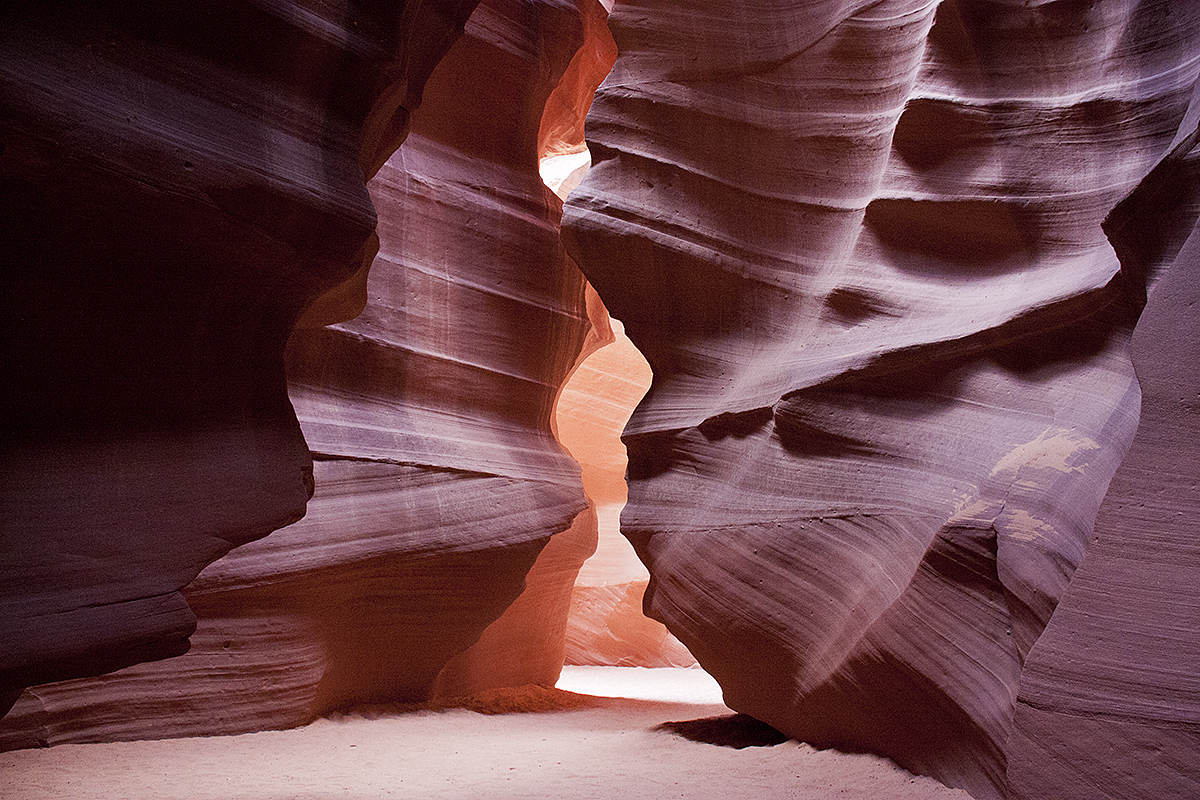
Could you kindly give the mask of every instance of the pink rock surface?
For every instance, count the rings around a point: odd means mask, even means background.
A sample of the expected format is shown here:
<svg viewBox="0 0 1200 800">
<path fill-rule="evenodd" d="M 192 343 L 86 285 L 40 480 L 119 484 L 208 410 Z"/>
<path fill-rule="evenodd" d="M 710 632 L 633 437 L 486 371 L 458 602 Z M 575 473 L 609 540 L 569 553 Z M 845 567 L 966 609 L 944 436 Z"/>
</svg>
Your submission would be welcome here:
<svg viewBox="0 0 1200 800">
<path fill-rule="evenodd" d="M 594 526 L 564 537 L 538 559 L 551 535 L 567 530 L 585 505 L 577 466 L 553 438 L 550 416 L 559 389 L 591 333 L 582 277 L 558 242 L 559 203 L 537 176 L 542 109 L 584 38 L 584 12 L 599 16 L 590 3 L 487 0 L 428 80 L 404 148 L 381 167 L 368 188 L 378 215 L 378 253 L 365 284 L 365 307 L 355 320 L 296 331 L 286 355 L 290 396 L 314 460 L 316 489 L 304 520 L 230 554 L 204 571 L 185 591 L 206 632 L 188 655 L 161 666 L 132 668 L 104 678 L 37 688 L 5 725 L 10 738 L 59 741 L 233 732 L 297 724 L 325 711 L 363 703 L 428 700 L 447 662 L 472 644 L 526 590 L 526 575 L 537 562 L 530 591 L 504 624 L 441 676 L 439 692 L 467 692 L 484 685 L 554 681 L 562 661 L 565 620 L 575 571 L 594 547 Z M 305 325 L 356 312 L 361 271 L 311 307 Z M 132 705 L 123 719 L 87 710 L 118 707 L 114 700 L 170 679 L 172 697 Z M 273 640 L 274 656 L 241 642 L 248 620 L 277 621 L 290 632 Z M 367 130 L 386 141 L 408 130 Z"/>
<path fill-rule="evenodd" d="M 625 479 L 627 456 L 619 435 L 651 382 L 650 369 L 626 335 L 620 322 L 613 322 L 614 340 L 583 360 L 564 386 L 554 413 L 560 442 L 580 464 L 584 490 L 596 510 L 596 551 L 581 567 L 570 597 L 570 613 L 567 622 L 565 658 L 566 664 L 656 667 L 693 665 L 695 660 L 661 623 L 642 614 L 642 602 L 649 575 L 618 527 L 620 515 L 628 497 Z"/>
<path fill-rule="evenodd" d="M 525 577 L 525 588 L 494 622 L 487 626 L 474 644 L 448 661 L 439 673 L 431 691 L 434 700 L 445 702 L 487 690 L 530 685 L 554 687 L 566 660 L 569 646 L 569 616 L 572 610 L 573 586 L 582 561 L 594 551 L 597 536 L 595 515 L 590 508 L 576 516 L 568 530 L 553 536 Z"/>
<path fill-rule="evenodd" d="M 611 51 L 594 2 L 486 0 L 451 49 L 475 2 L 447 0 L 360 11 L 294 4 L 172 4 L 157 16 L 103 5 L 6 8 L 0 44 L 0 224 L 11 267 L 4 279 L 3 451 L 0 455 L 0 708 L 33 683 L 0 726 L 0 746 L 241 731 L 296 725 L 325 710 L 551 680 L 563 659 L 682 658 L 681 645 L 635 614 L 641 600 L 721 682 L 727 703 L 809 743 L 873 750 L 979 797 L 1190 797 L 1200 792 L 1195 514 L 1195 239 L 1200 8 L 1167 0 L 1022 3 L 997 0 L 833 0 L 750 7 L 716 1 L 630 0 L 610 19 L 620 55 L 588 119 L 594 167 L 569 202 L 567 238 L 589 279 L 655 370 L 652 388 L 627 427 L 630 489 L 622 524 L 650 575 L 610 557 L 572 590 L 570 580 L 625 498 L 614 448 L 591 441 L 620 414 L 582 401 L 578 468 L 555 441 L 551 412 L 565 377 L 608 333 L 559 240 L 559 205 L 537 179 L 539 156 L 579 152 L 582 111 Z M 587 397 L 620 395 L 599 369 Z M 69 680 L 183 652 L 199 616 L 188 656 Z"/>
<path fill-rule="evenodd" d="M 1194 100 L 1172 153 L 1110 217 L 1105 226 L 1128 273 L 1147 275 L 1153 286 L 1132 338 L 1132 358 L 1141 388 L 1141 413 L 1137 434 L 1100 507 L 1088 556 L 1026 663 L 1018 695 L 1009 761 L 1012 796 L 1027 798 L 1193 797 L 1200 794 L 1200 667 L 1200 646 L 1195 625 L 1200 607 L 1200 555 L 1194 531 L 1200 451 L 1200 419 L 1196 416 L 1200 387 L 1194 367 L 1200 347 L 1200 327 L 1194 307 L 1200 299 L 1200 238 L 1186 225 L 1200 207 L 1199 107 Z"/>
<path fill-rule="evenodd" d="M 375 218 L 363 178 L 399 144 L 426 77 L 459 32 L 474 0 L 345 9 L 287 3 L 231 2 L 213 4 L 167 3 L 151 12 L 117 3 L 5 4 L 0 41 L 0 221 L 7 268 L 3 278 L 0 489 L 0 700 L 10 700 L 21 687 L 183 653 L 195 620 L 178 590 L 227 550 L 301 518 L 312 486 L 311 462 L 286 393 L 283 360 L 286 338 L 306 305 L 360 267 Z"/>
<path fill-rule="evenodd" d="M 727 4 L 640 0 L 616 6 L 609 22 L 621 53 L 588 118 L 593 167 L 567 204 L 563 233 L 585 273 L 654 369 L 654 384 L 627 427 L 630 489 L 621 525 L 652 573 L 646 609 L 670 628 L 722 684 L 728 704 L 806 741 L 874 750 L 983 798 L 1006 794 L 1015 701 L 1026 661 L 1087 549 L 1098 508 L 1137 426 L 1138 390 L 1127 347 L 1146 275 L 1123 269 L 1100 223 L 1144 178 L 1180 131 L 1197 76 L 1199 20 L 1193 7 L 1170 3 L 823 2 L 748 9 Z"/>
<path fill-rule="evenodd" d="M 572 592 L 564 658 L 565 665 L 662 668 L 696 666 L 696 660 L 687 649 L 663 624 L 644 615 L 643 606 L 648 578 L 601 585 L 576 584 Z"/>
</svg>

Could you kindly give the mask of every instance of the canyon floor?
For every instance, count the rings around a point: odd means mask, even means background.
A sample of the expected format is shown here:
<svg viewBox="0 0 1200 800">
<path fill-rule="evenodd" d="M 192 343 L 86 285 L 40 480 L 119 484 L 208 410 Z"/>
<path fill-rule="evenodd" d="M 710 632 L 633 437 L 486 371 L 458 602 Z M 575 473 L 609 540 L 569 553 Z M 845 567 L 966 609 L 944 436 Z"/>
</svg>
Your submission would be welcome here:
<svg viewBox="0 0 1200 800">
<path fill-rule="evenodd" d="M 567 667 L 556 689 L 533 687 L 479 694 L 463 702 L 467 707 L 436 709 L 362 708 L 296 729 L 235 736 L 60 746 L 0 754 L 0 785 L 7 800 L 88 798 L 92 800 L 330 800 L 334 798 L 621 798 L 625 800 L 680 798 L 739 800 L 854 798 L 970 798 L 965 792 L 948 789 L 932 779 L 915 776 L 876 756 L 819 750 L 793 741 L 778 742 L 774 732 L 732 712 L 721 703 L 719 688 L 699 669 L 663 670 L 605 667 Z"/>
</svg>

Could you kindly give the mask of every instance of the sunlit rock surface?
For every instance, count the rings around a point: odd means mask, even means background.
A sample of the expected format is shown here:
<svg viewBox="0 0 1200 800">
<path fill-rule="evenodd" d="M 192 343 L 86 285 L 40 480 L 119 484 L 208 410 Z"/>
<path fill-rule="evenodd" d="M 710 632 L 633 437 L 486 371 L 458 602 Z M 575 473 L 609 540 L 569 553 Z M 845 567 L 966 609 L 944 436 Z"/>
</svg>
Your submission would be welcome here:
<svg viewBox="0 0 1200 800">
<path fill-rule="evenodd" d="M 203 567 L 233 548 L 301 518 L 312 486 L 312 464 L 286 393 L 283 359 L 287 336 L 306 305 L 363 265 L 375 217 L 363 180 L 402 140 L 426 77 L 462 28 L 475 0 L 343 8 L 286 3 L 163 3 L 152 11 L 116 3 L 8 3 L 0 23 L 0 231 L 5 255 L 0 321 L 4 354 L 0 388 L 0 702 L 27 686 L 184 653 L 195 619 L 179 592 Z"/>
<path fill-rule="evenodd" d="M 371 660 L 378 675 L 342 700 L 425 699 L 445 659 L 471 645 L 521 592 L 526 572 L 551 535 L 566 530 L 584 506 L 577 466 L 554 440 L 549 421 L 560 386 L 580 353 L 588 327 L 582 276 L 564 253 L 558 238 L 559 202 L 540 181 L 538 139 L 545 102 L 583 40 L 582 18 L 575 2 L 481 3 L 460 40 L 431 79 L 406 144 L 370 184 L 379 213 L 380 253 L 371 269 L 366 308 L 354 321 L 292 336 L 288 362 L 291 397 L 320 468 L 360 471 L 346 487 L 345 513 L 320 514 L 315 496 L 308 518 L 290 531 L 327 551 L 331 536 L 371 540 L 382 532 L 381 550 L 430 573 L 430 590 L 412 606 L 380 603 L 366 586 L 354 602 L 363 630 L 377 630 L 385 618 L 400 631 L 427 627 L 436 639 L 416 641 L 389 653 L 355 644 L 356 659 Z M 478 565 L 488 579 L 460 583 L 464 558 Z M 411 671 L 413 685 L 401 691 L 382 676 Z M 575 547 L 574 568 L 590 553 L 590 541 Z M 350 518 L 369 522 L 370 530 L 348 532 Z M 436 588 L 439 579 L 459 585 L 444 593 Z M 427 675 L 415 667 L 428 661 Z"/>
<path fill-rule="evenodd" d="M 480 640 L 446 664 L 433 687 L 434 698 L 444 701 L 480 690 L 525 685 L 553 686 L 565 660 L 572 592 L 581 563 L 596 550 L 598 532 L 596 503 L 588 494 L 585 474 L 583 488 L 587 509 L 575 517 L 567 530 L 553 537 L 525 577 L 525 591 L 482 633 Z M 596 88 L 611 68 L 616 49 L 608 32 L 606 6 L 595 0 L 577 0 L 580 29 L 545 27 L 542 36 L 557 30 L 578 42 L 572 59 L 545 102 L 537 137 L 538 175 L 560 202 L 565 196 L 562 180 L 546 174 L 542 167 L 549 161 L 565 155 L 572 160 L 586 159 L 583 125 Z M 584 283 L 583 303 L 588 325 L 581 347 L 572 343 L 558 358 L 575 354 L 568 380 L 573 380 L 585 364 L 615 340 L 608 316 L 596 292 Z M 560 379 L 548 425 L 561 445 L 566 442 L 560 412 L 568 384 Z M 529 344 L 551 349 L 563 346 L 562 341 L 548 340 Z M 573 277 L 580 277 L 574 263 L 560 267 Z M 522 3 L 502 7 L 517 18 Z M 556 214 L 561 214 L 561 203 L 552 201 Z"/>
<path fill-rule="evenodd" d="M 894 0 L 787 4 L 751 9 L 727 3 L 638 0 L 617 6 L 609 20 L 620 54 L 588 117 L 593 166 L 568 203 L 563 231 L 584 272 L 654 369 L 654 384 L 626 429 L 630 485 L 622 526 L 652 574 L 646 605 L 722 683 L 727 704 L 813 743 L 869 748 L 983 798 L 1007 793 L 1014 706 L 1021 688 L 1025 757 L 1074 731 L 1072 685 L 1113 713 L 1137 705 L 1105 685 L 1050 678 L 1058 659 L 1084 658 L 1071 631 L 1055 637 L 1057 652 L 1040 654 L 1035 645 L 1086 552 L 1105 491 L 1137 429 L 1139 394 L 1128 346 L 1148 275 L 1121 263 L 1100 223 L 1168 151 L 1184 120 L 1198 72 L 1200 8 L 1172 2 L 1016 3 Z M 1194 725 L 1194 690 L 1180 668 L 1154 673 L 1182 696 L 1169 714 L 1138 706 L 1140 735 L 1153 742 L 1155 726 Z M 1195 560 L 1156 541 L 1150 517 L 1138 517 L 1119 553 L 1150 550 L 1132 578 L 1162 556 L 1183 569 Z M 1196 603 L 1137 591 L 1148 614 L 1126 624 L 1143 631 L 1196 612 Z M 1134 681 L 1121 667 L 1143 658 L 1144 634 L 1099 674 Z M 1165 754 L 1156 774 L 1179 795 L 1179 773 L 1196 773 Z M 1030 654 L 1048 659 L 1039 688 L 1026 689 L 1021 676 Z M 1183 483 L 1194 482 L 1195 466 L 1179 454 Z M 1178 225 L 1190 229 L 1195 209 L 1183 208 Z M 1161 633 L 1159 645 L 1194 635 Z"/>
<path fill-rule="evenodd" d="M 619 516 L 627 498 L 625 475 L 627 460 L 619 435 L 651 381 L 650 367 L 625 335 L 619 320 L 610 322 L 599 298 L 589 286 L 588 301 L 595 329 L 606 332 L 597 349 L 583 358 L 561 390 L 553 415 L 558 439 L 581 466 L 583 487 L 594 513 L 576 518 L 575 527 L 594 525 L 595 552 L 586 560 L 570 592 L 563 656 L 566 664 L 658 667 L 695 665 L 695 660 L 661 623 L 642 614 L 642 601 L 649 574 L 619 530 Z M 611 69 L 617 51 L 598 6 L 591 6 L 586 41 L 548 103 L 542 122 L 540 174 L 546 184 L 564 201 L 591 167 L 584 140 L 584 120 L 578 113 L 590 106 L 595 88 Z M 539 628 L 558 630 L 553 621 L 539 621 Z"/>
<path fill-rule="evenodd" d="M 582 565 L 571 594 L 565 653 L 566 664 L 656 667 L 690 666 L 696 661 L 661 623 L 642 614 L 642 602 L 649 574 L 619 530 L 620 513 L 627 499 L 625 476 L 627 460 L 619 435 L 651 381 L 650 369 L 626 336 L 619 322 L 613 322 L 615 340 L 584 360 L 564 386 L 555 413 L 559 439 L 581 466 L 584 490 L 595 507 L 597 520 L 597 551 Z"/>
<path fill-rule="evenodd" d="M 316 476 L 307 518 L 210 565 L 185 593 L 199 620 L 188 656 L 29 689 L 0 726 L 0 746 L 239 731 L 299 724 L 328 708 L 450 696 L 501 683 L 550 682 L 562 659 L 684 658 L 675 640 L 635 615 L 642 600 L 720 681 L 728 704 L 808 742 L 874 750 L 981 797 L 1193 797 L 1200 788 L 1195 515 L 1195 264 L 1198 7 L 1168 0 L 727 3 L 638 0 L 617 6 L 611 21 L 621 55 L 589 119 L 593 168 L 572 196 L 567 239 L 594 287 L 654 368 L 654 384 L 628 427 L 630 499 L 622 524 L 650 573 L 604 549 L 573 591 L 569 581 L 621 505 L 620 465 L 603 459 L 585 498 L 576 467 L 554 440 L 551 411 L 563 380 L 608 333 L 558 242 L 558 204 L 537 180 L 540 155 L 562 159 L 561 193 L 584 177 L 579 121 L 610 48 L 595 3 L 487 1 L 435 73 L 475 3 L 448 0 L 359 11 L 272 3 L 168 4 L 159 15 L 80 3 L 6 6 L 0 45 L 0 218 L 6 247 L 0 596 L 0 706 L 24 687 L 183 652 L 195 619 L 179 590 L 220 555 L 299 518 Z M 284 388 L 285 342 L 300 319 L 286 362 L 312 464 Z M 580 419 L 620 416 L 584 403 Z"/>
<path fill-rule="evenodd" d="M 551 535 L 567 530 L 586 507 L 577 466 L 552 436 L 551 413 L 560 386 L 586 345 L 593 349 L 608 327 L 591 332 L 583 279 L 558 242 L 559 202 L 537 175 L 543 106 L 603 10 L 595 3 L 486 1 L 429 79 L 406 142 L 370 182 L 371 200 L 378 211 L 378 254 L 369 273 L 354 274 L 315 304 L 287 347 L 289 392 L 314 461 L 316 489 L 304 520 L 236 550 L 204 571 L 185 591 L 202 624 L 188 656 L 99 678 L 34 688 L 1 726 L 9 740 L 65 741 L 223 733 L 299 724 L 324 711 L 365 703 L 425 701 L 436 691 L 455 694 L 492 684 L 553 683 L 563 660 L 565 622 L 575 572 L 594 547 L 595 528 L 584 521 L 547 548 Z M 448 661 L 470 646 L 526 589 L 526 575 L 536 563 L 528 594 L 512 613 L 527 615 L 488 636 L 441 675 Z M 357 318 L 325 328 L 303 327 L 354 314 L 364 304 Z M 157 689 L 160 701 L 119 702 Z"/>
</svg>

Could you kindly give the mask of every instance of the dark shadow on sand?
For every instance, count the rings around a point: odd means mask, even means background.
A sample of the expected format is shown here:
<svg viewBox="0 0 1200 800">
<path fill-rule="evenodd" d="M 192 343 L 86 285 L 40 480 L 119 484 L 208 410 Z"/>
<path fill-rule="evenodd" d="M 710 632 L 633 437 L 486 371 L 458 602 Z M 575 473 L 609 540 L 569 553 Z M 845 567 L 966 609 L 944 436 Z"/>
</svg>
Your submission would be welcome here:
<svg viewBox="0 0 1200 800">
<path fill-rule="evenodd" d="M 775 746 L 788 740 L 787 736 L 769 725 L 744 714 L 734 714 L 693 720 L 665 722 L 655 728 L 655 730 L 670 732 L 692 741 L 739 749 L 750 747 Z"/>
</svg>

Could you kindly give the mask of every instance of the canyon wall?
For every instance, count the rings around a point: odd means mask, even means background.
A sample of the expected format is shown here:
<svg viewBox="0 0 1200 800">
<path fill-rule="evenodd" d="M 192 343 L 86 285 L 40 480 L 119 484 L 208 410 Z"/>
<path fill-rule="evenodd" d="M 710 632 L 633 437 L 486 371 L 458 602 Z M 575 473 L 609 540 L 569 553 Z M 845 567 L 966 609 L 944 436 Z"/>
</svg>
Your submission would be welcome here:
<svg viewBox="0 0 1200 800">
<path fill-rule="evenodd" d="M 558 201 L 538 180 L 538 157 L 580 154 L 582 115 L 613 54 L 598 3 L 562 0 L 406 3 L 374 8 L 229 2 L 165 5 L 157 16 L 90 3 L 6 7 L 0 46 L 0 223 L 10 265 L 4 276 L 3 454 L 0 458 L 0 706 L 0 746 L 241 731 L 300 724 L 329 709 L 450 697 L 488 686 L 552 682 L 563 660 L 690 660 L 678 642 L 630 612 L 642 602 L 722 684 L 728 705 L 813 744 L 872 750 L 981 797 L 1193 797 L 1200 789 L 1196 550 L 1188 531 L 1196 495 L 1196 236 L 1200 7 L 1167 0 L 800 0 L 763 6 L 713 0 L 630 0 L 608 19 L 620 54 L 587 120 L 593 168 L 570 196 L 560 242 Z M 573 577 L 626 495 L 612 451 L 589 450 L 639 392 L 583 357 L 612 337 L 601 298 L 654 369 L 651 387 L 627 426 L 629 501 L 620 524 L 649 573 L 614 558 Z M 571 371 L 613 407 L 565 398 L 585 476 L 555 441 L 552 410 Z"/>
<path fill-rule="evenodd" d="M 587 512 L 578 467 L 553 438 L 551 413 L 561 385 L 578 360 L 610 338 L 606 316 L 558 241 L 560 202 L 538 178 L 539 155 L 582 145 L 583 103 L 604 74 L 603 9 L 598 3 L 486 1 L 475 10 L 458 41 L 408 20 L 470 12 L 466 6 L 397 8 L 422 47 L 443 46 L 436 69 L 402 49 L 389 69 L 416 70 L 399 88 L 422 97 L 421 107 L 399 121 L 365 126 L 363 167 L 346 167 L 357 176 L 379 170 L 359 198 L 363 216 L 357 260 L 347 260 L 315 300 L 306 294 L 276 332 L 275 397 L 300 462 L 315 488 L 304 519 L 254 543 L 227 535 L 238 548 L 199 574 L 176 599 L 182 619 L 200 618 L 187 656 L 28 690 L 0 727 L 6 745 L 240 732 L 301 724 L 321 713 L 360 704 L 414 702 L 494 685 L 555 682 L 563 660 L 565 624 L 575 572 L 596 544 L 594 514 Z M 216 438 L 178 418 L 166 430 L 194 438 L 195 469 L 212 471 L 199 485 L 230 526 L 249 525 L 273 507 L 261 483 L 285 479 L 281 467 L 254 448 L 259 441 L 243 431 Z M 102 545 L 114 571 L 163 581 L 135 560 L 151 542 L 177 550 L 156 557 L 181 585 L 221 552 L 183 560 L 184 536 L 148 526 L 126 532 L 143 538 Z M 255 273 L 244 303 L 270 303 L 299 277 L 285 271 L 269 281 Z M 38 552 L 55 588 L 70 580 L 103 597 L 104 581 L 85 573 L 65 575 L 63 561 Z M 141 442 L 139 473 L 124 469 L 109 477 L 123 486 L 162 467 L 154 443 Z M 224 453 L 199 450 L 227 444 L 253 476 L 217 469 Z M 191 376 L 192 383 L 247 381 L 246 391 L 264 391 L 262 376 Z M 237 224 L 256 230 L 274 209 L 261 198 Z M 254 529 L 257 537 L 305 512 L 300 467 L 295 469 L 300 495 L 288 517 Z M 294 231 L 331 248 L 330 232 L 288 217 Z M 104 498 L 104 474 L 88 474 L 72 489 Z M 117 645 L 102 628 L 76 646 L 86 652 Z M 395 146 L 406 135 L 403 148 L 377 165 L 378 146 Z M 181 621 L 170 654 L 186 649 L 187 625 Z M 273 163 L 274 180 L 297 180 L 286 163 Z M 336 143 L 357 158 L 353 129 Z M 17 686 L 64 675 L 28 673 Z M 306 311 L 283 353 L 282 344 L 302 307 Z M 92 519 L 75 534 L 99 538 Z M 292 24 L 316 24 L 297 8 Z M 369 240 L 372 206 L 379 211 L 376 232 Z M 150 513 L 125 495 L 130 513 Z M 15 589 L 26 578 L 7 565 Z M 157 482 L 129 489 L 151 496 Z M 27 594 L 16 599 L 34 609 L 38 597 Z M 111 358 L 130 359 L 130 341 Z M 240 242 L 228 235 L 215 240 L 233 249 Z M 282 392 L 285 360 L 291 404 Z M 75 672 L 107 669 L 85 661 Z"/>
<path fill-rule="evenodd" d="M 344 8 L 228 1 L 215 3 L 164 2 L 152 11 L 112 3 L 6 3 L 0 30 L 0 218 L 6 263 L 3 279 L 0 490 L 0 705 L 7 708 L 21 688 L 183 653 L 196 620 L 179 591 L 206 565 L 235 547 L 301 518 L 313 486 L 311 460 L 287 395 L 283 366 L 285 342 L 304 308 L 368 262 L 375 215 L 363 181 L 403 139 L 426 77 L 464 25 L 475 0 Z"/>
<path fill-rule="evenodd" d="M 1180 535 L 1197 469 L 1183 450 L 1169 458 L 1176 491 L 1131 466 L 1104 507 L 1113 519 L 1092 524 L 1138 425 L 1137 365 L 1168 394 L 1135 451 L 1146 465 L 1187 419 L 1177 416 L 1188 392 L 1168 372 L 1196 358 L 1188 335 L 1155 350 L 1140 330 L 1131 363 L 1130 336 L 1150 285 L 1171 258 L 1135 259 L 1104 219 L 1163 159 L 1169 183 L 1186 196 L 1189 107 L 1200 66 L 1200 11 L 1171 2 L 1007 3 L 968 0 L 796 3 L 753 8 L 731 3 L 636 0 L 618 5 L 609 20 L 620 54 L 588 117 L 593 167 L 572 195 L 563 218 L 568 248 L 654 370 L 654 383 L 628 425 L 629 497 L 621 525 L 651 573 L 646 610 L 669 627 L 723 686 L 727 704 L 811 743 L 877 751 L 980 797 L 1043 796 L 1047 773 L 1080 796 L 1121 795 L 1105 770 L 1146 766 L 1165 796 L 1187 796 L 1196 775 L 1184 754 L 1196 735 L 1195 658 L 1183 618 L 1196 614 L 1192 594 L 1176 595 L 1196 561 Z M 1177 198 L 1152 207 L 1134 227 L 1165 217 L 1174 251 L 1195 221 L 1195 206 Z M 1040 638 L 1096 534 L 1100 552 L 1042 642 Z M 1102 711 L 1123 722 L 1146 755 L 1120 755 L 1121 734 L 1090 717 Z M 1176 321 L 1185 306 L 1177 295 L 1158 319 Z M 1134 669 L 1145 658 L 1154 683 L 1141 688 Z M 1169 529 L 1158 528 L 1167 507 L 1184 513 Z M 1103 743 L 1104 753 L 1075 761 L 1081 750 Z M 1144 587 L 1163 559 L 1175 567 Z M 1161 502 L 1132 501 L 1150 490 Z"/>
<path fill-rule="evenodd" d="M 1133 333 L 1131 351 L 1142 394 L 1140 421 L 1133 444 L 1114 477 L 1099 512 L 1089 553 L 1027 662 L 1018 695 L 1008 761 L 1013 797 L 1193 797 L 1200 793 L 1200 777 L 1195 756 L 1200 750 L 1200 645 L 1195 624 L 1200 603 L 1200 555 L 1191 521 L 1197 502 L 1197 474 L 1200 470 L 1197 359 L 1200 348 L 1200 323 L 1194 310 L 1200 297 L 1200 239 L 1190 225 L 1200 208 L 1200 108 L 1195 97 L 1170 153 L 1104 223 L 1125 271 L 1148 276 L 1148 302 Z"/>
<path fill-rule="evenodd" d="M 650 368 L 626 336 L 619 322 L 613 324 L 615 340 L 583 361 L 564 386 L 555 410 L 559 440 L 580 464 L 584 490 L 596 510 L 597 550 L 583 565 L 572 588 L 565 643 L 565 663 L 575 665 L 607 665 L 650 667 L 693 666 L 696 660 L 661 623 L 642 614 L 642 603 L 650 575 L 620 531 L 619 518 L 627 499 L 625 476 L 627 460 L 620 433 L 651 382 Z"/>
</svg>

